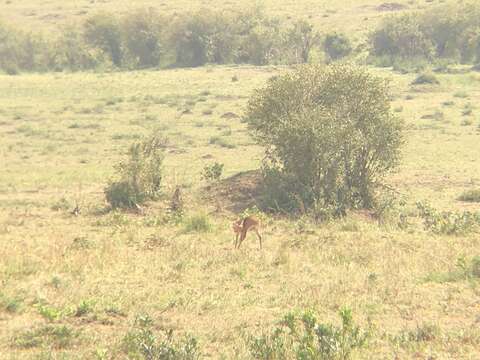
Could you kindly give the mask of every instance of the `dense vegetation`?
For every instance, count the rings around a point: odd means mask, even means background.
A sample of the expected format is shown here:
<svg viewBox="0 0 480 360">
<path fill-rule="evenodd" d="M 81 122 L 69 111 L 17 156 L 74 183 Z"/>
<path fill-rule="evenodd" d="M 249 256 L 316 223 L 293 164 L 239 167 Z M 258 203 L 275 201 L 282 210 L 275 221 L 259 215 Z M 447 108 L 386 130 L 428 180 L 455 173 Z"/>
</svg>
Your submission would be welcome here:
<svg viewBox="0 0 480 360">
<path fill-rule="evenodd" d="M 138 10 L 121 17 L 108 13 L 98 13 L 86 19 L 81 25 L 64 27 L 57 36 L 21 31 L 16 28 L 0 23 L 0 68 L 11 74 L 21 71 L 42 71 L 81 70 L 99 68 L 139 69 L 163 66 L 194 67 L 201 66 L 207 63 L 224 64 L 231 63 L 248 63 L 256 65 L 305 63 L 309 61 L 312 51 L 319 48 L 320 36 L 310 23 L 304 20 L 296 20 L 288 24 L 279 19 L 267 16 L 258 8 L 242 12 L 204 10 L 194 13 L 186 13 L 173 18 L 167 18 L 150 7 Z M 342 50 L 335 52 L 335 59 L 346 55 L 343 37 Z"/>
<path fill-rule="evenodd" d="M 443 5 L 427 12 L 412 13 L 386 18 L 383 22 L 371 35 L 371 54 L 377 58 L 376 62 L 386 65 L 399 64 L 406 62 L 428 63 L 444 61 L 467 63 L 480 63 L 480 5 L 475 2 Z"/>
<path fill-rule="evenodd" d="M 375 193 L 387 173 L 397 164 L 402 138 L 402 126 L 400 121 L 394 117 L 390 107 L 388 87 L 384 80 L 355 67 L 345 66 L 332 66 L 328 67 L 306 66 L 292 73 L 271 80 L 265 89 L 257 91 L 249 103 L 246 118 L 257 140 L 266 147 L 266 160 L 264 164 L 265 188 L 267 192 L 267 202 L 270 208 L 287 211 L 305 211 L 311 209 L 316 213 L 344 214 L 348 208 L 371 208 L 375 202 Z"/>
<path fill-rule="evenodd" d="M 166 17 L 152 8 L 140 9 L 123 16 L 102 12 L 89 17 L 79 25 L 69 25 L 59 29 L 58 34 L 24 31 L 0 22 L 0 68 L 10 74 L 15 74 L 21 71 L 50 71 L 98 69 L 135 69 L 165 67 L 197 67 L 208 63 L 217 64 L 247 63 L 257 65 L 306 63 L 312 60 L 312 54 L 316 53 L 315 60 L 335 61 L 350 55 L 356 51 L 346 34 L 333 32 L 321 35 L 309 21 L 301 19 L 286 20 L 266 15 L 261 8 L 256 7 L 245 11 L 202 10 L 192 13 L 185 13 L 172 17 Z M 370 51 L 370 62 L 410 70 L 432 63 L 458 62 L 475 64 L 480 62 L 480 5 L 472 2 L 442 5 L 428 12 L 408 12 L 401 15 L 388 17 L 373 31 L 368 39 Z"/>
</svg>

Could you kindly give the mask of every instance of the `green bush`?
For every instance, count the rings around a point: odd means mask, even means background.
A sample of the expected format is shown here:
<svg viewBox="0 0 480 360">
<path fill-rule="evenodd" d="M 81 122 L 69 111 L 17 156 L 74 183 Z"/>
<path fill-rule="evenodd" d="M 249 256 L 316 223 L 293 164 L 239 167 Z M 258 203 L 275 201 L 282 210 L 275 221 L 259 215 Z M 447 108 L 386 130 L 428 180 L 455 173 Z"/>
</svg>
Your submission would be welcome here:
<svg viewBox="0 0 480 360">
<path fill-rule="evenodd" d="M 466 191 L 460 195 L 459 199 L 460 201 L 471 202 L 480 202 L 480 189 L 474 189 Z"/>
<path fill-rule="evenodd" d="M 279 19 L 266 17 L 262 12 L 258 11 L 252 14 L 253 18 L 247 24 L 240 32 L 238 53 L 236 59 L 236 63 L 250 63 L 256 65 L 264 65 L 281 62 L 283 53 L 288 60 L 289 49 L 285 48 L 285 40 L 284 35 L 281 30 L 281 24 Z"/>
<path fill-rule="evenodd" d="M 417 207 L 420 216 L 423 220 L 425 229 L 436 234 L 455 235 L 461 235 L 480 229 L 480 213 L 475 213 L 468 211 L 459 212 L 449 211 L 438 211 L 429 205 L 429 204 L 418 202 Z"/>
<path fill-rule="evenodd" d="M 460 256 L 457 260 L 456 265 L 454 269 L 446 272 L 440 273 L 432 273 L 427 276 L 425 280 L 430 281 L 441 283 L 461 281 L 465 280 L 474 279 L 480 279 L 480 256 L 474 256 L 469 259 L 464 256 Z"/>
<path fill-rule="evenodd" d="M 213 145 L 217 145 L 224 148 L 232 149 L 236 147 L 236 145 L 230 142 L 226 137 L 222 136 L 215 136 L 217 135 L 213 136 L 209 139 L 209 144 Z"/>
<path fill-rule="evenodd" d="M 300 20 L 294 23 L 292 28 L 287 31 L 286 37 L 287 47 L 291 51 L 292 62 L 297 63 L 308 63 L 312 50 L 317 47 L 320 41 L 320 35 L 308 21 Z"/>
<path fill-rule="evenodd" d="M 372 34 L 371 39 L 372 48 L 370 53 L 377 57 L 387 56 L 392 63 L 396 59 L 425 59 L 429 61 L 438 61 L 438 59 L 450 59 L 467 63 L 478 62 L 480 58 L 480 5 L 475 2 L 457 2 L 443 5 L 423 13 L 408 14 L 386 18 Z"/>
<path fill-rule="evenodd" d="M 311 312 L 307 311 L 300 315 L 290 314 L 286 315 L 276 328 L 269 334 L 258 337 L 250 337 L 247 342 L 252 358 L 268 360 L 272 359 L 323 360 L 346 360 L 351 359 L 355 351 L 365 345 L 369 335 L 353 322 L 351 311 L 347 309 L 341 309 L 340 314 L 342 322 L 340 327 L 334 325 L 319 323 L 315 315 Z"/>
<path fill-rule="evenodd" d="M 91 51 L 78 28 L 70 26 L 66 26 L 61 31 L 54 43 L 53 56 L 51 67 L 54 70 L 62 70 L 79 71 L 93 68 L 101 62 L 101 58 Z"/>
<path fill-rule="evenodd" d="M 170 37 L 171 47 L 175 50 L 176 61 L 177 65 L 191 67 L 201 66 L 207 63 L 224 63 L 233 62 L 234 56 L 234 49 L 236 42 L 235 34 L 230 24 L 234 22 L 228 14 L 206 10 L 193 14 L 189 14 L 177 20 L 173 27 Z"/>
<path fill-rule="evenodd" d="M 390 109 L 389 90 L 386 82 L 361 69 L 345 65 L 335 65 L 330 67 L 304 66 L 286 75 L 272 79 L 265 88 L 257 90 L 249 102 L 245 118 L 257 142 L 266 147 L 264 170 L 265 182 L 273 188 L 266 197 L 266 205 L 271 208 L 279 208 L 287 211 L 334 208 L 340 214 L 349 208 L 370 207 L 374 205 L 375 192 L 387 173 L 397 164 L 402 138 L 402 122 L 395 117 Z"/>
<path fill-rule="evenodd" d="M 22 71 L 44 71 L 48 68 L 51 56 L 51 44 L 44 39 L 41 35 L 17 30 L 12 27 L 0 22 L 0 68 L 10 75 L 14 75 L 18 74 Z"/>
<path fill-rule="evenodd" d="M 210 182 L 214 182 L 219 181 L 222 175 L 224 167 L 224 164 L 216 162 L 210 165 L 206 165 L 203 169 L 202 175 L 202 179 L 203 179 Z"/>
<path fill-rule="evenodd" d="M 121 24 L 124 44 L 130 64 L 134 68 L 146 68 L 159 66 L 162 54 L 165 51 L 163 42 L 163 28 L 167 21 L 159 15 L 153 8 L 148 9 L 138 10 L 125 16 Z"/>
<path fill-rule="evenodd" d="M 123 351 L 129 359 L 162 360 L 195 360 L 200 358 L 199 351 L 198 342 L 196 338 L 192 336 L 186 336 L 177 340 L 172 330 L 161 330 L 158 334 L 153 331 L 153 322 L 149 316 L 138 316 L 135 322 L 134 329 L 127 333 L 124 337 L 122 343 L 122 347 Z"/>
<path fill-rule="evenodd" d="M 434 45 L 432 40 L 422 31 L 421 18 L 418 14 L 407 14 L 396 17 L 389 17 L 384 20 L 377 30 L 372 33 L 371 38 L 372 47 L 371 51 L 374 56 L 385 56 L 389 58 L 421 58 L 432 59 L 434 52 Z"/>
<path fill-rule="evenodd" d="M 111 182 L 105 190 L 106 199 L 113 208 L 130 208 L 138 206 L 148 200 L 156 199 L 161 189 L 162 171 L 162 164 L 164 156 L 164 152 L 165 140 L 158 135 L 160 134 L 155 134 L 150 137 L 138 142 L 133 143 L 128 150 L 127 158 L 116 166 L 118 180 Z"/>
<path fill-rule="evenodd" d="M 52 348 L 61 349 L 68 348 L 73 345 L 76 339 L 79 335 L 75 330 L 68 326 L 64 325 L 60 325 L 56 326 L 52 325 L 47 325 L 41 327 L 30 329 L 26 331 L 17 333 L 13 338 L 13 342 L 16 347 L 24 349 L 28 349 L 43 346 L 54 347 Z"/>
<path fill-rule="evenodd" d="M 83 25 L 83 32 L 86 43 L 94 49 L 101 51 L 115 66 L 120 67 L 123 61 L 122 40 L 122 33 L 118 18 L 108 13 L 99 13 L 88 18 Z"/>
<path fill-rule="evenodd" d="M 183 219 L 183 223 L 184 231 L 188 233 L 191 232 L 209 232 L 213 228 L 209 218 L 206 214 L 200 213 L 193 215 L 189 216 Z"/>
<path fill-rule="evenodd" d="M 349 39 L 345 34 L 334 33 L 332 34 L 328 34 L 325 38 L 323 43 L 323 47 L 325 52 L 327 56 L 329 61 L 335 61 L 343 58 L 349 55 L 352 51 L 352 46 Z"/>
<path fill-rule="evenodd" d="M 416 77 L 416 78 L 412 83 L 412 85 L 417 85 L 430 84 L 435 85 L 440 84 L 440 82 L 436 76 L 434 74 L 430 73 L 423 73 Z"/>
</svg>

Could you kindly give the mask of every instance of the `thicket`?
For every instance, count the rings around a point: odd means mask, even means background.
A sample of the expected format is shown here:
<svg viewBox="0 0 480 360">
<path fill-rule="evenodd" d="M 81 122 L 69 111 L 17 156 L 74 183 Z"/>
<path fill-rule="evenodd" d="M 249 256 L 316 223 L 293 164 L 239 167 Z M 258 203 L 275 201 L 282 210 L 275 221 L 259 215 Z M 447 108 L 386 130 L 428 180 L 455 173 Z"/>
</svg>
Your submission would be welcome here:
<svg viewBox="0 0 480 360">
<path fill-rule="evenodd" d="M 45 35 L 21 30 L 0 22 L 0 69 L 10 74 L 15 74 L 21 71 L 75 71 L 100 68 L 133 69 L 174 66 L 181 67 L 190 67 L 201 66 L 207 63 L 223 64 L 230 63 L 248 63 L 257 65 L 305 63 L 309 61 L 313 50 L 320 49 L 320 35 L 311 24 L 304 20 L 284 22 L 279 19 L 265 15 L 261 9 L 255 8 L 241 12 L 203 10 L 169 18 L 150 8 L 135 11 L 123 16 L 119 16 L 108 13 L 98 13 L 88 18 L 79 25 L 69 25 L 60 29 L 54 34 Z"/>
<path fill-rule="evenodd" d="M 370 208 L 375 206 L 377 190 L 381 187 L 385 175 L 397 165 L 402 140 L 402 122 L 393 115 L 390 106 L 388 83 L 362 69 L 347 65 L 318 66 L 306 65 L 286 75 L 272 79 L 265 88 L 257 90 L 249 102 L 245 118 L 256 140 L 267 149 L 263 167 L 265 208 L 290 212 L 313 212 L 315 216 L 343 215 L 350 208 Z"/>
<path fill-rule="evenodd" d="M 376 62 L 386 65 L 398 65 L 404 62 L 434 62 L 443 59 L 464 63 L 480 63 L 480 4 L 476 2 L 460 3 L 443 5 L 423 13 L 413 13 L 390 17 L 386 18 L 371 35 L 371 55 L 374 56 Z"/>
</svg>

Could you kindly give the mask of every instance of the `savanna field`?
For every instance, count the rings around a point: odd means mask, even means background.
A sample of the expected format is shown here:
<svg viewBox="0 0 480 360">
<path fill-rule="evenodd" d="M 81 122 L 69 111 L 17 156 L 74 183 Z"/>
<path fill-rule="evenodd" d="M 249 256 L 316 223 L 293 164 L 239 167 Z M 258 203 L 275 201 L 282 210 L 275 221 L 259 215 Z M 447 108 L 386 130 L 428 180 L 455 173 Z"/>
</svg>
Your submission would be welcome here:
<svg viewBox="0 0 480 360">
<path fill-rule="evenodd" d="M 289 22 L 292 18 L 307 18 L 321 34 L 339 30 L 349 36 L 355 50 L 344 60 L 389 81 L 392 113 L 406 123 L 399 165 L 385 180 L 396 200 L 381 210 L 347 210 L 347 216 L 320 222 L 307 215 L 265 212 L 258 215 L 262 220 L 263 249 L 259 250 L 256 236 L 250 233 L 239 251 L 233 249 L 232 221 L 245 212 L 257 212 L 258 185 L 264 150 L 251 135 L 245 116 L 250 97 L 273 78 L 291 72 L 295 64 L 207 64 L 196 67 L 165 66 L 146 69 L 90 69 L 79 71 L 17 71 L 0 75 L 0 359 L 480 359 L 480 248 L 479 221 L 468 217 L 480 211 L 480 74 L 470 62 L 427 65 L 422 71 L 375 64 L 367 60 L 368 36 L 383 19 L 415 11 L 426 12 L 447 2 L 416 0 L 385 3 L 379 0 L 301 1 L 263 1 L 264 12 Z M 0 3 L 0 17 L 11 26 L 50 34 L 66 24 L 78 23 L 101 10 L 122 15 L 141 7 L 153 7 L 168 16 L 204 8 L 231 9 L 253 7 L 253 2 L 192 1 L 136 1 L 134 6 L 125 1 L 8 1 Z M 148 136 L 157 130 L 165 139 L 160 196 L 136 210 L 110 210 L 104 192 L 131 144 Z M 275 329 L 291 329 L 288 314 L 298 314 L 307 325 L 310 312 L 315 314 L 317 336 L 334 341 L 318 344 L 316 353 L 282 357 L 275 353 Z M 221 180 L 212 181 L 203 177 L 206 165 L 223 164 Z M 176 188 L 181 188 L 183 207 L 181 217 L 171 213 L 171 200 Z M 324 63 L 325 59 L 313 53 L 313 61 Z"/>
</svg>

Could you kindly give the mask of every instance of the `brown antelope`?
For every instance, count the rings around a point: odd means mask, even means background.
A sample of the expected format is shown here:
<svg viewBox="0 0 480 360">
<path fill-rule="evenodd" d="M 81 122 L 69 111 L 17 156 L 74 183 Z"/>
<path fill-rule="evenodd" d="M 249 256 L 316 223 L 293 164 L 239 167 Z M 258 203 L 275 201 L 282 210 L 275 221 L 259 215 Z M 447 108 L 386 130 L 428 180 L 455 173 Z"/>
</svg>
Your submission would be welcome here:
<svg viewBox="0 0 480 360">
<path fill-rule="evenodd" d="M 252 216 L 247 216 L 247 217 L 239 219 L 232 224 L 233 229 L 235 237 L 235 249 L 239 249 L 241 244 L 246 237 L 248 231 L 254 231 L 258 237 L 260 245 L 260 249 L 262 249 L 262 238 L 259 232 L 260 222 L 258 219 Z"/>
</svg>

